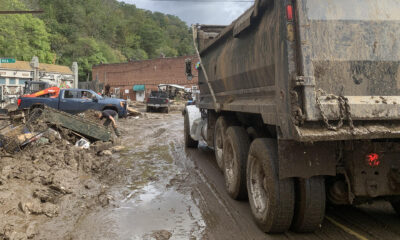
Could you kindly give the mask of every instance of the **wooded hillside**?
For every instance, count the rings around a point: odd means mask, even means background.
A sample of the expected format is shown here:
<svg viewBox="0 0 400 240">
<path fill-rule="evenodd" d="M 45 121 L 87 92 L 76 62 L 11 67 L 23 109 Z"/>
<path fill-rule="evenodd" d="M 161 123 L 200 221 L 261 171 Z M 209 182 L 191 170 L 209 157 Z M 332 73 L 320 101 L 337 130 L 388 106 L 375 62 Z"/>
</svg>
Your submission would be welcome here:
<svg viewBox="0 0 400 240">
<path fill-rule="evenodd" d="M 90 72 L 93 64 L 122 62 L 130 60 L 140 60 L 154 58 L 161 56 L 171 57 L 185 55 L 193 53 L 190 30 L 188 26 L 177 17 L 139 9 L 132 5 L 112 0 L 0 0 L 0 10 L 15 10 L 42 9 L 46 13 L 38 15 L 6 15 L 0 16 L 0 57 L 14 57 L 20 60 L 30 61 L 33 55 L 37 55 L 41 62 L 71 65 L 73 61 L 77 61 L 80 68 L 80 79 L 85 80 Z"/>
</svg>

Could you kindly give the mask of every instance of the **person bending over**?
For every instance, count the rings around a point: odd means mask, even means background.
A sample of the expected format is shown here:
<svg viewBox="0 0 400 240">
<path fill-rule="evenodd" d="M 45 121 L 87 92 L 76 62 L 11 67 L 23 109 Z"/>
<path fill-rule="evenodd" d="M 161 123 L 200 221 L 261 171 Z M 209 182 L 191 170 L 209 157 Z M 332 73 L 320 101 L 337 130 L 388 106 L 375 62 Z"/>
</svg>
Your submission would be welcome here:
<svg viewBox="0 0 400 240">
<path fill-rule="evenodd" d="M 108 127 L 112 122 L 112 126 L 116 135 L 116 136 L 120 137 L 121 135 L 117 127 L 116 121 L 115 119 L 118 114 L 117 112 L 111 109 L 107 109 L 100 112 L 99 111 L 97 115 L 101 121 L 104 117 L 107 120 L 104 122 L 104 126 L 108 128 Z"/>
</svg>

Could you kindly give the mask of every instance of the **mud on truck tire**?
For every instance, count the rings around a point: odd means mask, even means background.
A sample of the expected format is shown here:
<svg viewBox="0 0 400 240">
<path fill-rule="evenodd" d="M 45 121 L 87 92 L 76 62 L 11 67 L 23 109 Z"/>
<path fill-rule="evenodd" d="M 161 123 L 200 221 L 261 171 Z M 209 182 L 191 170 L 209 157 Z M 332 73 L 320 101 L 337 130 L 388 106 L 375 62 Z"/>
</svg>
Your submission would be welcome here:
<svg viewBox="0 0 400 240">
<path fill-rule="evenodd" d="M 250 148 L 247 165 L 247 184 L 250 207 L 254 218 L 261 230 L 268 233 L 279 233 L 287 231 L 290 227 L 293 219 L 295 198 L 294 183 L 292 178 L 280 180 L 278 176 L 278 162 L 277 143 L 275 139 L 260 138 L 253 141 Z"/>
<path fill-rule="evenodd" d="M 224 116 L 220 116 L 217 120 L 215 125 L 214 136 L 214 151 L 216 160 L 218 167 L 222 170 L 224 169 L 223 150 L 223 144 L 226 133 L 228 126 L 228 122 Z"/>
<path fill-rule="evenodd" d="M 250 147 L 250 142 L 249 137 L 245 129 L 237 126 L 233 126 L 228 128 L 224 139 L 223 148 L 224 172 L 226 188 L 230 196 L 234 199 L 239 200 L 243 200 L 247 199 L 246 171 L 247 161 L 248 152 Z"/>
</svg>

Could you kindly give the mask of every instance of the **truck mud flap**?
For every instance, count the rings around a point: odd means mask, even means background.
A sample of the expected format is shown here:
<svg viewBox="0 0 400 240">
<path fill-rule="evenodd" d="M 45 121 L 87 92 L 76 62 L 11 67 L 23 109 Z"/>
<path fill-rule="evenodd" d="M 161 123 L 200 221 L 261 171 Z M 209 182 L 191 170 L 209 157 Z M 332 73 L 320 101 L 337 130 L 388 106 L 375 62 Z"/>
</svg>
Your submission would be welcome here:
<svg viewBox="0 0 400 240">
<path fill-rule="evenodd" d="M 278 144 L 279 164 L 279 178 L 281 179 L 293 177 L 305 178 L 309 178 L 313 176 L 319 176 L 323 175 L 328 176 L 336 176 L 336 144 L 329 142 L 302 143 L 293 141 L 279 140 Z"/>
</svg>

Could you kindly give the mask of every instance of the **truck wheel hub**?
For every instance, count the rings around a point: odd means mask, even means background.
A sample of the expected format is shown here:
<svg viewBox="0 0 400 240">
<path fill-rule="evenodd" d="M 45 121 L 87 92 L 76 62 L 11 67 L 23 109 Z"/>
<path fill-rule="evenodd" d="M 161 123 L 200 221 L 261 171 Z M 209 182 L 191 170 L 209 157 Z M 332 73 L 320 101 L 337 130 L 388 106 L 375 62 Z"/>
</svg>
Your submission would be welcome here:
<svg viewBox="0 0 400 240">
<path fill-rule="evenodd" d="M 267 179 L 262 168 L 261 164 L 257 161 L 253 161 L 251 165 L 250 176 L 251 180 L 250 184 L 251 196 L 253 199 L 254 205 L 258 212 L 264 212 L 267 206 L 267 200 L 268 202 L 266 191 Z"/>
</svg>

